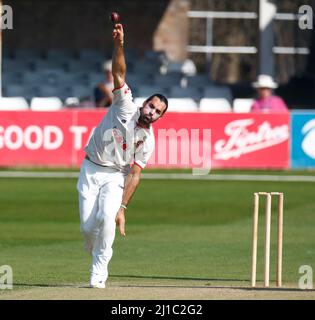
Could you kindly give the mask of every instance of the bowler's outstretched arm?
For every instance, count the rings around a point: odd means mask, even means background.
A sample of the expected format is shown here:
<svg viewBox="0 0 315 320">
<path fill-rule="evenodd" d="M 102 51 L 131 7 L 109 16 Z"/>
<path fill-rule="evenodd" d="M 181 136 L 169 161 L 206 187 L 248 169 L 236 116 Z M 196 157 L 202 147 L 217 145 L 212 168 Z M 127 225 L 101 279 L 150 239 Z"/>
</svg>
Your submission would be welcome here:
<svg viewBox="0 0 315 320">
<path fill-rule="evenodd" d="M 124 52 L 124 33 L 123 26 L 120 24 L 115 24 L 115 26 L 113 32 L 114 48 L 112 60 L 112 71 L 114 80 L 114 84 L 115 88 L 119 88 L 123 86 L 125 82 L 126 74 L 126 66 Z"/>
</svg>

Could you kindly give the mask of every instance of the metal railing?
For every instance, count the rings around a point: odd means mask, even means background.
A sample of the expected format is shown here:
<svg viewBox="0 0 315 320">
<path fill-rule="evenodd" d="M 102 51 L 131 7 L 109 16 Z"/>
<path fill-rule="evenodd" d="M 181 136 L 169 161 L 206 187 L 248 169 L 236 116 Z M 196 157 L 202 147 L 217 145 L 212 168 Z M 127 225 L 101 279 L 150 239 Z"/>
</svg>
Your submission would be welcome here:
<svg viewBox="0 0 315 320">
<path fill-rule="evenodd" d="M 187 52 L 198 53 L 205 53 L 209 54 L 214 53 L 227 53 L 250 54 L 256 54 L 259 50 L 254 46 L 216 46 L 212 45 L 213 34 L 212 19 L 257 19 L 258 17 L 257 13 L 253 12 L 239 12 L 217 11 L 188 11 L 188 18 L 203 18 L 207 19 L 207 33 L 206 37 L 207 41 L 206 45 L 187 45 Z M 305 55 L 309 54 L 309 49 L 306 47 L 292 47 L 274 46 L 272 50 L 274 54 L 294 54 Z M 298 20 L 303 14 L 280 13 L 276 13 L 273 20 L 284 20 L 289 21 Z"/>
</svg>

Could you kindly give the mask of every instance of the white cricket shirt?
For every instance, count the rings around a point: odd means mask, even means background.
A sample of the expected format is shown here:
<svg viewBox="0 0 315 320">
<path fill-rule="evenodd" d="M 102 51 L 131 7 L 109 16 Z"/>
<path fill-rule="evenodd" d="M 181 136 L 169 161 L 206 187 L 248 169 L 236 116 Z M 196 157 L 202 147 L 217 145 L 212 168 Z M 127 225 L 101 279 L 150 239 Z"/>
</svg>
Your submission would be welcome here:
<svg viewBox="0 0 315 320">
<path fill-rule="evenodd" d="M 114 97 L 113 102 L 105 116 L 95 130 L 88 144 L 84 149 L 90 160 L 95 163 L 104 166 L 111 167 L 125 173 L 128 173 L 133 162 L 144 169 L 154 149 L 155 143 L 154 135 L 152 125 L 148 129 L 140 127 L 137 122 L 140 115 L 140 109 L 134 104 L 131 91 L 126 82 L 122 87 L 113 90 Z"/>
</svg>

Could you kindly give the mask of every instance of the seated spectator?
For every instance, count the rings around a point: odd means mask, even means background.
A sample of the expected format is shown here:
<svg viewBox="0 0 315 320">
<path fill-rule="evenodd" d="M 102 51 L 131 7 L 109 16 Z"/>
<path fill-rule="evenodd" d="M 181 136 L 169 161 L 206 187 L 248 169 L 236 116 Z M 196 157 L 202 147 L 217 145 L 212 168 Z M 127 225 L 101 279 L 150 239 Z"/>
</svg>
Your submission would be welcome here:
<svg viewBox="0 0 315 320">
<path fill-rule="evenodd" d="M 280 97 L 273 95 L 273 90 L 279 86 L 275 83 L 271 76 L 262 74 L 263 75 L 259 75 L 257 81 L 253 83 L 253 87 L 257 89 L 258 98 L 254 102 L 251 108 L 251 111 L 256 112 L 288 112 L 288 109 L 284 101 Z"/>
<path fill-rule="evenodd" d="M 103 65 L 103 69 L 105 73 L 105 81 L 98 83 L 95 89 L 94 90 L 94 98 L 96 107 L 109 107 L 112 103 L 113 95 L 112 91 L 114 88 L 112 70 L 112 61 L 110 60 L 106 61 Z"/>
</svg>

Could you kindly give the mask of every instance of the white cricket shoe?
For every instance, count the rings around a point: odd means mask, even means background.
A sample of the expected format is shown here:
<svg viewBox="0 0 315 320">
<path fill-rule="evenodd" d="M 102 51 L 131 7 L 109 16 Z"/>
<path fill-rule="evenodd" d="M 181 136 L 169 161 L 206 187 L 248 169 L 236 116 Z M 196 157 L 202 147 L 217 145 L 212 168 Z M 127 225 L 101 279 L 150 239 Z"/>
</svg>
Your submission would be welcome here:
<svg viewBox="0 0 315 320">
<path fill-rule="evenodd" d="M 90 280 L 90 287 L 93 288 L 101 288 L 99 289 L 105 288 L 105 285 L 106 279 L 103 278 L 105 277 L 101 277 L 97 275 L 92 274 L 94 275 L 91 275 Z"/>
<path fill-rule="evenodd" d="M 92 283 L 91 281 L 90 287 L 93 288 L 97 288 L 102 289 L 106 287 L 105 282 L 106 281 L 101 281 L 103 280 L 96 282 L 96 281 Z"/>
</svg>

